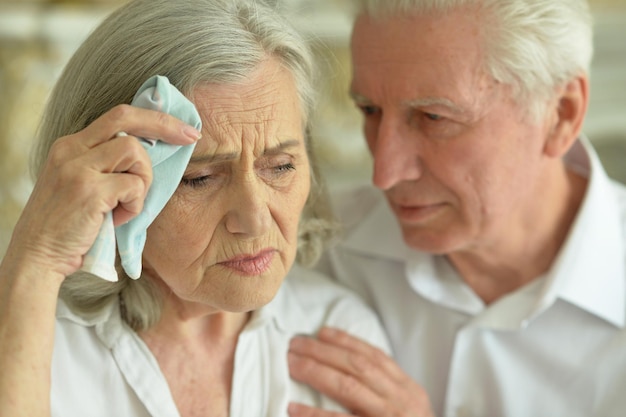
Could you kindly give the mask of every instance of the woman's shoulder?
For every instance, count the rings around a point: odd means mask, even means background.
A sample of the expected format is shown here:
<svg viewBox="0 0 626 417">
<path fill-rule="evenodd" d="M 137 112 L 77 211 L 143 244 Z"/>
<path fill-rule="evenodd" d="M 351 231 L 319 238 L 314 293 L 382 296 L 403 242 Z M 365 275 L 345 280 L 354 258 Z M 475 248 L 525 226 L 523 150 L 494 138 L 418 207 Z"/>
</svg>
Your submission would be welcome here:
<svg viewBox="0 0 626 417">
<path fill-rule="evenodd" d="M 173 411 L 173 403 L 168 396 L 167 386 L 152 356 L 129 327 L 123 324 L 119 310 L 119 303 L 115 299 L 104 308 L 92 314 L 76 313 L 64 301 L 60 300 L 57 307 L 55 334 L 51 378 L 51 403 L 53 416 L 75 417 L 82 416 L 149 416 L 147 404 L 157 402 L 160 409 Z"/>
<path fill-rule="evenodd" d="M 355 293 L 318 271 L 294 265 L 283 285 L 282 296 L 287 298 L 284 308 L 283 314 L 290 314 L 290 319 L 293 327 L 308 327 L 300 331 L 306 333 L 315 333 L 321 328 L 326 326 L 339 328 L 365 340 L 387 351 L 389 350 L 387 340 L 378 318 L 372 309 Z"/>
<path fill-rule="evenodd" d="M 111 357 L 111 348 L 117 333 L 121 332 L 121 318 L 116 320 L 119 316 L 119 311 L 116 304 L 112 303 L 101 310 L 89 315 L 77 313 L 63 300 L 59 298 L 56 314 L 54 359 L 57 364 L 62 364 L 65 369 L 76 369 L 77 372 L 81 372 L 81 368 L 93 367 L 102 365 L 107 357 Z"/>
</svg>

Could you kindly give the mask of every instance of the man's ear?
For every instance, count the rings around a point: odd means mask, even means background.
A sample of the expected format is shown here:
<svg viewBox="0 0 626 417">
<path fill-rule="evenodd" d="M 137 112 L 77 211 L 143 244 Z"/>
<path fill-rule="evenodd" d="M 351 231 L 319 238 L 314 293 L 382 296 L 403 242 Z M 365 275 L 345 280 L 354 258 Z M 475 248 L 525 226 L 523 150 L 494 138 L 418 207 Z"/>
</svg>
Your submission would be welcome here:
<svg viewBox="0 0 626 417">
<path fill-rule="evenodd" d="M 570 81 L 563 87 L 559 91 L 554 112 L 553 124 L 548 133 L 544 151 L 547 156 L 558 158 L 565 154 L 580 135 L 586 114 L 589 100 L 589 83 L 587 75 L 580 75 Z"/>
</svg>

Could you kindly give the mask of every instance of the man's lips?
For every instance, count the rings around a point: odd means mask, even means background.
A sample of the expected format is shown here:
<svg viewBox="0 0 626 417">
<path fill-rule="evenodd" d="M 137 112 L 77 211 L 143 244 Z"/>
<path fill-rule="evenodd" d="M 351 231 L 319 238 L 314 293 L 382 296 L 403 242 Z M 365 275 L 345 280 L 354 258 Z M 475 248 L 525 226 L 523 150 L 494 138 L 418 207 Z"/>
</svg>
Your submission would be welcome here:
<svg viewBox="0 0 626 417">
<path fill-rule="evenodd" d="M 427 220 L 441 211 L 446 205 L 443 203 L 424 204 L 412 205 L 391 203 L 391 205 L 394 212 L 400 221 L 411 223 L 419 223 Z"/>
<path fill-rule="evenodd" d="M 220 262 L 218 264 L 224 267 L 237 271 L 243 275 L 254 276 L 263 274 L 270 268 L 276 249 L 266 249 L 256 254 L 250 255 L 243 255 L 234 257 L 226 261 Z"/>
</svg>

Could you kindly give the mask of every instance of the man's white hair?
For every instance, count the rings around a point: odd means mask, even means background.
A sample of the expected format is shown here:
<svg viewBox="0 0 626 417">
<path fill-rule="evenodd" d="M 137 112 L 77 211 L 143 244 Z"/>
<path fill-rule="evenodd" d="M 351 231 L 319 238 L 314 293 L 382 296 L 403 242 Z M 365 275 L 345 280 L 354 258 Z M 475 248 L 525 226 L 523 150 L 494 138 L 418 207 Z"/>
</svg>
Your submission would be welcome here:
<svg viewBox="0 0 626 417">
<path fill-rule="evenodd" d="M 577 75 L 589 73 L 593 52 L 593 38 L 592 17 L 586 0 L 355 0 L 357 11 L 375 18 L 416 14 L 443 14 L 459 8 L 476 8 L 482 17 L 481 27 L 485 50 L 485 69 L 496 80 L 511 86 L 516 100 L 527 106 L 531 116 L 536 119 L 541 115 L 548 100 L 553 96 L 555 89 L 563 85 Z"/>
</svg>

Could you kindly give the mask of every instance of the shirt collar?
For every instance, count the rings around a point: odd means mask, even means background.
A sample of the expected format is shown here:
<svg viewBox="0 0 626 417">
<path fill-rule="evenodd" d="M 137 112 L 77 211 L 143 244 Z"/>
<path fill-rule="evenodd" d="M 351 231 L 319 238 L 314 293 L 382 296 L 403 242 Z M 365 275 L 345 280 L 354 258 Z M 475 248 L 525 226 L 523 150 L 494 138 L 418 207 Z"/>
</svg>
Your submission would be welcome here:
<svg viewBox="0 0 626 417">
<path fill-rule="evenodd" d="M 302 307 L 298 302 L 298 298 L 291 287 L 289 276 L 297 275 L 302 268 L 296 264 L 294 264 L 274 298 L 270 303 L 254 311 L 251 318 L 244 331 L 257 329 L 263 326 L 269 325 L 273 323 L 279 330 L 289 333 L 301 333 L 305 334 L 317 332 Z"/>
<path fill-rule="evenodd" d="M 99 338 L 108 348 L 112 348 L 116 343 L 121 335 L 126 332 L 130 331 L 130 327 L 125 324 L 121 317 L 118 297 L 114 297 L 97 311 L 92 313 L 76 313 L 60 298 L 57 304 L 56 313 L 56 319 L 64 319 L 86 327 L 94 327 Z"/>
<path fill-rule="evenodd" d="M 573 169 L 589 178 L 586 194 L 567 238 L 553 265 L 546 275 L 546 283 L 535 307 L 535 313 L 539 313 L 559 298 L 577 306 L 619 327 L 625 327 L 626 289 L 625 281 L 623 227 L 619 204 L 614 190 L 615 186 L 604 171 L 598 156 L 587 139 L 582 136 L 574 145 L 565 158 L 567 164 Z"/>
<path fill-rule="evenodd" d="M 313 327 L 302 307 L 298 302 L 289 282 L 289 276 L 298 273 L 300 267 L 295 264 L 272 301 L 266 305 L 252 312 L 250 320 L 244 328 L 244 332 L 257 330 L 272 324 L 282 331 L 290 333 L 314 333 L 317 329 Z M 57 319 L 64 319 L 88 327 L 94 327 L 99 338 L 108 348 L 112 348 L 123 334 L 132 330 L 121 319 L 119 302 L 116 296 L 100 310 L 92 314 L 76 314 L 61 298 L 57 304 L 56 315 Z"/>
</svg>

